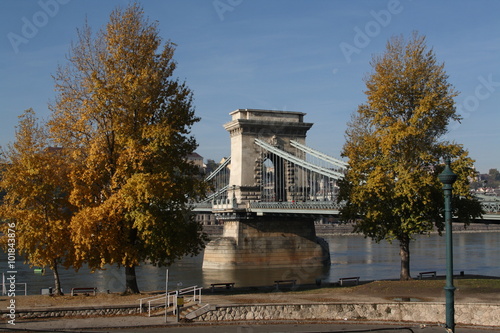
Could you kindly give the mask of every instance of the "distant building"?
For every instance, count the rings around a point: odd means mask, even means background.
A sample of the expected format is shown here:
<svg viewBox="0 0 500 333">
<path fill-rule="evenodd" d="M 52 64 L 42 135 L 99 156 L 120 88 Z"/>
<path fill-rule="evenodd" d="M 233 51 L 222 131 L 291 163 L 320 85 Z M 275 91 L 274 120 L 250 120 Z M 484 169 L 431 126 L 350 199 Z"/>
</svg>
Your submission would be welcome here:
<svg viewBox="0 0 500 333">
<path fill-rule="evenodd" d="M 187 159 L 195 165 L 202 169 L 204 168 L 203 157 L 197 153 L 196 152 L 192 152 L 194 153 L 189 154 L 187 158 Z"/>
</svg>

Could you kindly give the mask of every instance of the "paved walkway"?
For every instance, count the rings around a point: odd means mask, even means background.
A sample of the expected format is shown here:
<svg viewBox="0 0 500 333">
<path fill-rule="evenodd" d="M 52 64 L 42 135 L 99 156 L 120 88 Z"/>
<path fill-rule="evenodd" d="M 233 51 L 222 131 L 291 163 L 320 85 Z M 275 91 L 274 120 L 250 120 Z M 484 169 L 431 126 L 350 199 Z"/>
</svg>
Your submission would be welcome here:
<svg viewBox="0 0 500 333">
<path fill-rule="evenodd" d="M 175 317 L 167 317 L 168 320 L 166 324 L 164 316 L 160 317 L 149 317 L 141 315 L 131 315 L 129 316 L 116 316 L 100 317 L 78 318 L 61 318 L 39 319 L 20 319 L 16 321 L 16 325 L 11 327 L 16 329 L 53 331 L 58 330 L 78 330 L 116 328 L 143 327 L 151 327 L 169 325 L 175 324 Z"/>
<path fill-rule="evenodd" d="M 195 332 L 211 333 L 232 332 L 236 333 L 285 332 L 306 332 L 310 333 L 329 332 L 367 332 L 371 331 L 384 332 L 419 332 L 423 333 L 438 332 L 447 332 L 445 328 L 437 326 L 423 326 L 419 324 L 405 323 L 385 323 L 377 322 L 373 323 L 347 322 L 316 323 L 280 322 L 271 322 L 253 321 L 245 322 L 204 324 L 182 323 L 177 323 L 174 317 L 169 317 L 166 324 L 164 316 L 151 317 L 133 315 L 129 316 L 100 317 L 86 318 L 56 318 L 44 320 L 19 320 L 15 326 L 8 325 L 0 331 L 13 329 L 17 332 L 52 332 L 56 331 L 79 332 L 85 331 L 98 332 L 106 332 L 110 330 L 121 332 L 167 332 L 182 332 L 186 333 Z M 455 333 L 500 332 L 500 329 L 490 329 L 467 328 L 457 327 Z"/>
</svg>

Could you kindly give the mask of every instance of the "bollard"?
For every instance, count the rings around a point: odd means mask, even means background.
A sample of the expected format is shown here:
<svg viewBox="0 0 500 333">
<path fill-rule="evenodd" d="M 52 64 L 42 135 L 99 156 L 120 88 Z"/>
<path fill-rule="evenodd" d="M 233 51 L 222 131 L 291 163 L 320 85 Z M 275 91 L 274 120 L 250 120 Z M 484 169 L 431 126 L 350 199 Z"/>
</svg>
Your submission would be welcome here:
<svg viewBox="0 0 500 333">
<path fill-rule="evenodd" d="M 176 317 L 176 321 L 179 322 L 180 320 L 180 313 L 182 306 L 183 308 L 184 302 L 184 298 L 183 296 L 179 296 L 178 298 L 177 296 L 177 306 Z"/>
</svg>

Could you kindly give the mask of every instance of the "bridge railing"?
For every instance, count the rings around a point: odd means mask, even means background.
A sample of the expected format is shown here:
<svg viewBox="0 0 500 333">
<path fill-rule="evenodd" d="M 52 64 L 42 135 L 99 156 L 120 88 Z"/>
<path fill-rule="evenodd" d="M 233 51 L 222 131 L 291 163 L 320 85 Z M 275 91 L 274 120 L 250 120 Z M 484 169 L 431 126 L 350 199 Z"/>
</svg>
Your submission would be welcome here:
<svg viewBox="0 0 500 333">
<path fill-rule="evenodd" d="M 214 210 L 225 210 L 234 208 L 261 209 L 277 209 L 281 210 L 285 209 L 294 210 L 302 210 L 306 209 L 311 210 L 325 210 L 329 209 L 334 210 L 338 210 L 343 207 L 343 204 L 332 201 L 316 201 L 294 202 L 260 202 L 256 201 L 244 203 L 235 203 L 230 199 L 221 200 L 215 201 L 211 203 L 203 203 L 203 207 L 210 207 Z M 201 208 L 202 205 L 196 204 L 197 207 Z"/>
<path fill-rule="evenodd" d="M 243 206 L 239 208 L 246 208 L 244 203 L 239 205 L 233 199 L 227 198 L 225 199 L 215 200 L 212 202 L 212 206 L 213 210 L 225 210 L 229 209 L 238 208 L 241 206 Z"/>
<path fill-rule="evenodd" d="M 490 202 L 481 202 L 482 207 L 485 212 L 491 214 L 500 214 L 500 201 L 492 201 Z"/>
<path fill-rule="evenodd" d="M 338 210 L 343 207 L 343 204 L 332 201 L 307 201 L 303 202 L 248 202 L 248 208 L 261 209 L 286 209 L 295 210 L 293 209 L 302 210 L 306 209 L 309 210 L 325 210 L 329 209 L 334 210 Z"/>
<path fill-rule="evenodd" d="M 337 212 L 343 207 L 343 203 L 338 203 L 335 201 L 313 201 L 277 202 L 264 202 L 256 201 L 244 203 L 237 203 L 230 199 L 221 199 L 210 202 L 196 203 L 193 206 L 199 211 L 210 211 L 214 212 L 235 209 L 235 208 L 253 210 L 265 210 L 269 212 L 273 210 L 280 211 L 288 210 L 292 211 L 297 210 L 320 211 L 331 210 Z M 500 216 L 500 201 L 495 201 L 487 202 L 483 201 L 481 204 L 485 213 L 483 217 L 487 218 L 500 219 L 494 216 Z"/>
</svg>

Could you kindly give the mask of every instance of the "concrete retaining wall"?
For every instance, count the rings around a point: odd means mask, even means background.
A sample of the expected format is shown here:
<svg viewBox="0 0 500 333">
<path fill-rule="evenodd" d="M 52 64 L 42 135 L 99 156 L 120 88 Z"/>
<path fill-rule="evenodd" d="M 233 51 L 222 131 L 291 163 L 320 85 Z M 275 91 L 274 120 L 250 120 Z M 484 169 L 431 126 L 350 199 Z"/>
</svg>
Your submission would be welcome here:
<svg viewBox="0 0 500 333">
<path fill-rule="evenodd" d="M 210 306 L 209 311 L 193 320 L 201 322 L 263 320 L 347 320 L 351 321 L 356 320 L 427 323 L 440 324 L 445 324 L 445 307 L 444 303 L 424 302 L 394 302 L 390 303 L 351 303 L 299 304 L 273 304 Z M 131 315 L 139 313 L 139 308 L 135 306 L 107 306 L 109 307 L 79 308 L 26 309 L 16 311 L 16 318 L 82 317 L 117 315 Z M 500 327 L 500 304 L 469 303 L 467 304 L 455 304 L 455 324 L 460 325 L 470 325 L 492 327 Z M 1 317 L 6 319 L 7 315 L 4 311 Z"/>
<path fill-rule="evenodd" d="M 342 304 L 338 303 L 324 304 L 292 304 L 284 305 L 280 304 L 252 305 L 213 306 L 211 310 L 194 320 L 199 321 L 229 321 L 252 320 L 368 320 L 402 322 L 409 322 L 445 324 L 445 305 L 441 303 L 396 302 L 394 303 L 362 303 Z M 500 305 L 492 304 L 481 304 L 472 303 L 468 304 L 455 304 L 455 324 L 460 325 L 500 326 Z"/>
</svg>

